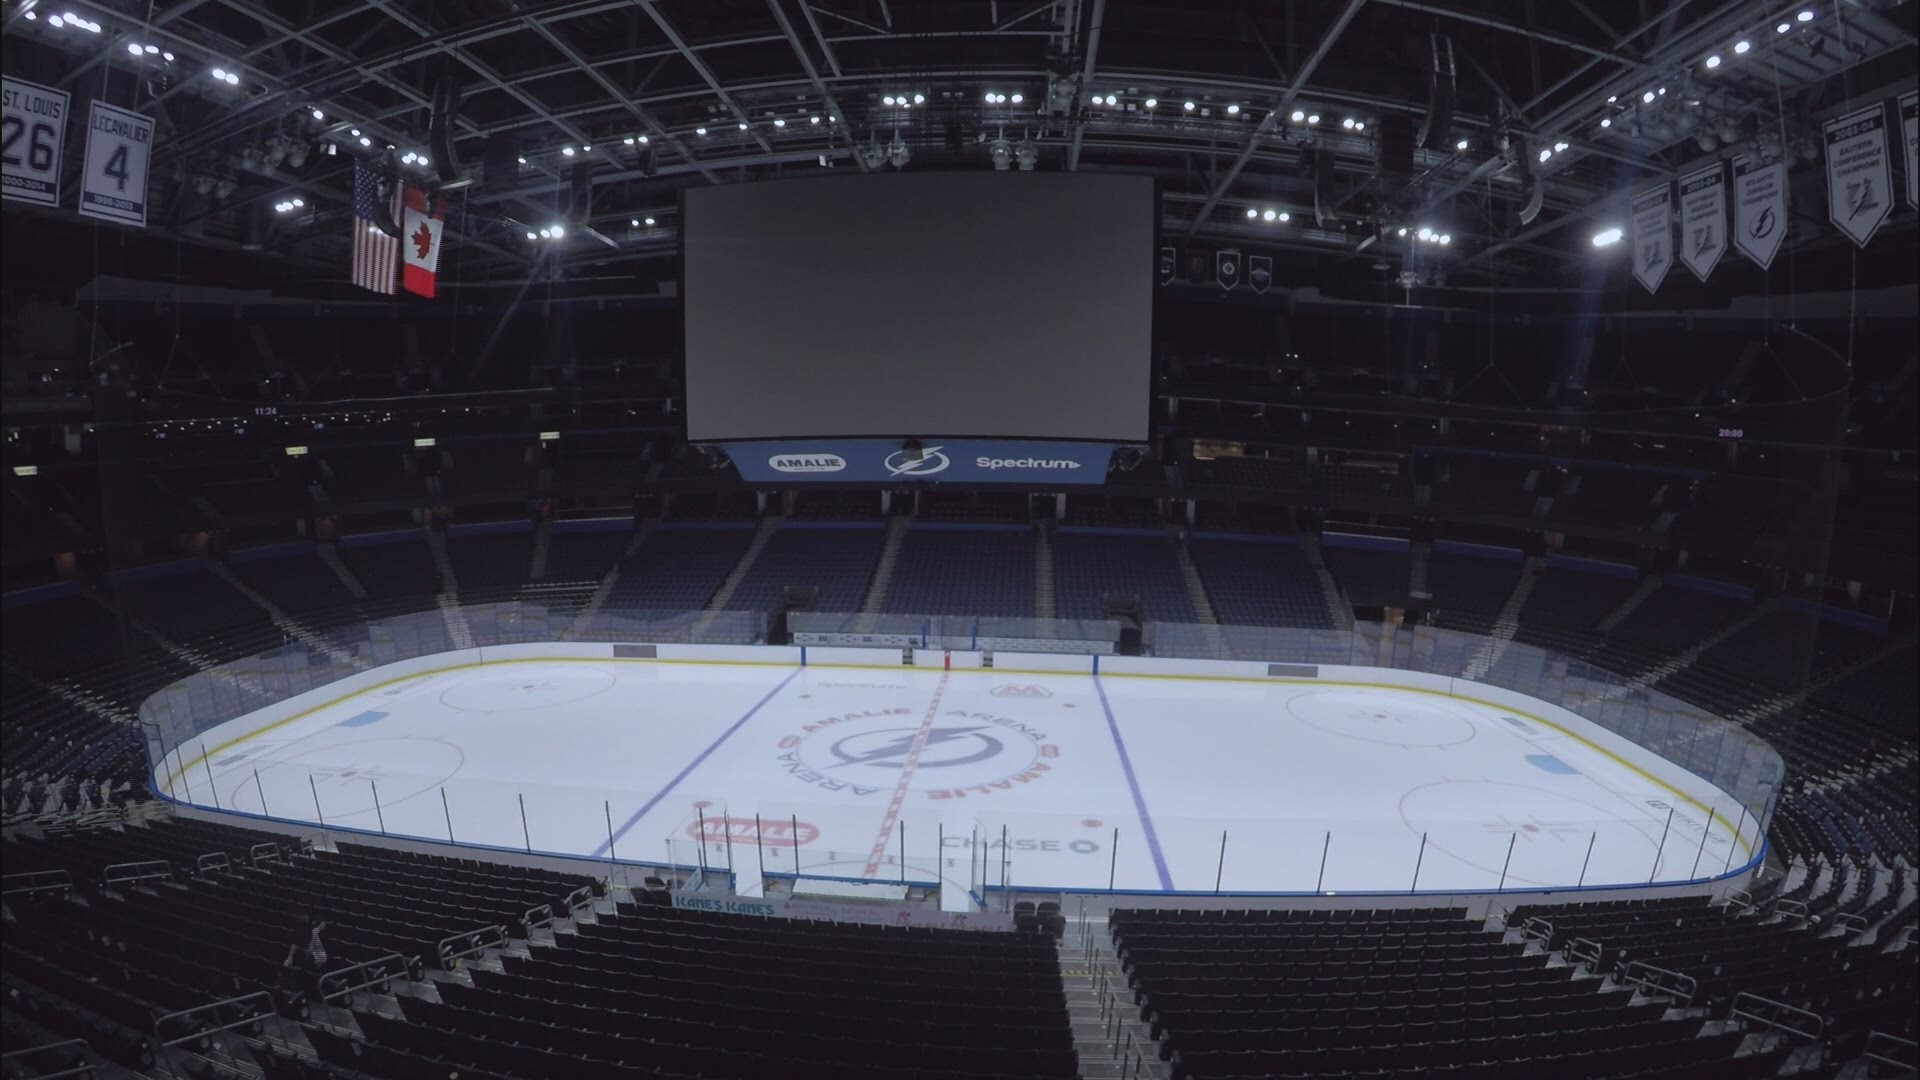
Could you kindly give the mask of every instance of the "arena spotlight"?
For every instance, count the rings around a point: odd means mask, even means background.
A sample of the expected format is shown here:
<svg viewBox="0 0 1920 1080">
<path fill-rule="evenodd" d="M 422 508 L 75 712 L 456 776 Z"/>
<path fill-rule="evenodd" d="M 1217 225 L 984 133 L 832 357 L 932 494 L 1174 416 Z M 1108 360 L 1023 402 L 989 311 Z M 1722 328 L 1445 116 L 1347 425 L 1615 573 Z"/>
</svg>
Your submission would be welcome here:
<svg viewBox="0 0 1920 1080">
<path fill-rule="evenodd" d="M 651 227 L 656 224 L 656 219 L 650 216 L 643 218 L 644 225 Z"/>
<path fill-rule="evenodd" d="M 1238 115 L 1241 110 L 1239 104 L 1228 104 L 1226 111 L 1229 115 Z"/>
<path fill-rule="evenodd" d="M 536 239 L 536 233 L 532 231 L 528 231 L 526 234 L 526 238 L 530 241 Z"/>
<path fill-rule="evenodd" d="M 1594 234 L 1591 239 L 1592 245 L 1597 248 L 1610 246 L 1619 243 L 1623 237 L 1623 230 L 1618 227 L 1610 227 Z"/>
<path fill-rule="evenodd" d="M 1465 139 L 1461 139 L 1456 142 L 1456 150 L 1463 152 L 1468 150 L 1470 145 L 1469 140 Z"/>
<path fill-rule="evenodd" d="M 1400 237 L 1405 237 L 1409 231 L 1405 226 L 1397 228 L 1396 235 Z"/>
<path fill-rule="evenodd" d="M 1153 109 L 1157 107 L 1157 99 L 1149 97 L 1143 103 L 1143 107 L 1147 109 Z"/>
<path fill-rule="evenodd" d="M 211 77 L 217 81 L 225 81 L 227 73 L 222 68 L 214 68 L 211 72 Z"/>
<path fill-rule="evenodd" d="M 1746 40 L 1741 40 L 1734 45 L 1734 53 L 1743 55 L 1751 50 L 1751 43 Z"/>
<path fill-rule="evenodd" d="M 1553 154 L 1553 150 L 1549 148 L 1542 148 L 1538 154 L 1538 160 L 1543 163 L 1548 161 Z"/>
<path fill-rule="evenodd" d="M 815 115 L 809 117 L 810 124 L 817 125 L 821 123 L 821 119 L 819 116 Z"/>
<path fill-rule="evenodd" d="M 1364 132 L 1366 128 L 1366 125 L 1364 121 L 1355 121 L 1354 128 L 1355 132 Z"/>
<path fill-rule="evenodd" d="M 1656 96 L 1655 91 L 1649 90 L 1642 94 L 1642 102 L 1649 104 L 1655 100 Z"/>
<path fill-rule="evenodd" d="M 1612 122 L 1611 118 L 1602 118 L 1599 125 L 1599 126 L 1604 129 L 1612 127 Z"/>
<path fill-rule="evenodd" d="M 1792 25 L 1784 20 L 1776 26 L 1776 34 L 1784 34 L 1790 31 Z"/>
<path fill-rule="evenodd" d="M 630 220 L 630 227 L 638 228 L 640 224 L 639 219 L 635 218 Z"/>
<path fill-rule="evenodd" d="M 748 129 L 749 126 L 746 122 L 742 121 L 738 123 L 738 129 L 743 131 Z"/>
<path fill-rule="evenodd" d="M 363 147 L 370 147 L 372 144 L 371 139 L 363 136 L 358 140 L 360 145 Z"/>
<path fill-rule="evenodd" d="M 1191 112 L 1195 110 L 1197 106 L 1195 102 L 1189 100 L 1183 103 L 1183 111 Z"/>
<path fill-rule="evenodd" d="M 1249 219 L 1255 219 L 1258 215 L 1258 211 L 1254 208 L 1249 207 L 1245 212 L 1245 216 Z"/>
<path fill-rule="evenodd" d="M 1290 221 L 1290 212 L 1282 211 L 1277 214 L 1278 220 L 1282 223 L 1286 223 Z"/>
<path fill-rule="evenodd" d="M 695 130 L 696 135 L 701 136 L 705 136 L 709 133 L 706 127 L 697 127 Z"/>
<path fill-rule="evenodd" d="M 775 118 L 772 123 L 775 128 L 784 128 L 786 125 L 786 121 L 782 118 Z"/>
<path fill-rule="evenodd" d="M 1352 130 L 1355 125 L 1355 121 L 1349 117 L 1342 120 L 1342 127 L 1347 130 Z"/>
<path fill-rule="evenodd" d="M 325 121 L 325 114 L 323 110 L 319 108 L 315 108 L 311 110 L 312 118 L 316 121 Z"/>
<path fill-rule="evenodd" d="M 1423 241 L 1429 241 L 1434 237 L 1431 228 L 1423 227 L 1417 232 L 1417 238 Z"/>
<path fill-rule="evenodd" d="M 916 105 L 923 104 L 926 100 L 923 94 L 919 93 L 915 93 L 912 98 L 912 103 Z"/>
<path fill-rule="evenodd" d="M 1277 212 L 1272 209 L 1268 209 L 1263 212 L 1261 216 L 1263 220 L 1270 222 L 1274 221 L 1277 217 Z"/>
<path fill-rule="evenodd" d="M 144 53 L 139 43 L 129 43 L 127 48 L 130 53 L 136 57 L 140 56 Z"/>
<path fill-rule="evenodd" d="M 1804 9 L 1797 13 L 1796 19 L 1800 22 L 1805 23 L 1813 21 L 1815 17 L 1815 12 L 1810 9 Z"/>
<path fill-rule="evenodd" d="M 1291 113 L 1290 118 L 1294 123 L 1303 122 L 1307 114 L 1302 110 L 1296 110 Z"/>
<path fill-rule="evenodd" d="M 1450 234 L 1440 234 L 1437 238 L 1438 243 L 1444 246 L 1451 244 L 1451 238 Z"/>
<path fill-rule="evenodd" d="M 1555 152 L 1564 152 L 1568 150 L 1569 146 L 1567 142 L 1561 140 L 1554 143 L 1553 148 Z"/>
<path fill-rule="evenodd" d="M 1307 117 L 1306 122 L 1310 125 L 1317 125 L 1320 121 L 1320 116 L 1316 113 L 1310 113 Z"/>
<path fill-rule="evenodd" d="M 1019 104 L 1023 102 L 1024 98 L 1023 94 L 1015 92 L 1010 98 L 1011 102 L 1015 104 Z"/>
<path fill-rule="evenodd" d="M 891 106 L 895 104 L 895 98 L 890 94 L 888 95 L 884 95 L 882 100 L 884 105 Z"/>
<path fill-rule="evenodd" d="M 1722 59 L 1717 53 L 1706 58 L 1705 63 L 1705 67 L 1709 69 L 1714 69 L 1722 65 Z"/>
</svg>

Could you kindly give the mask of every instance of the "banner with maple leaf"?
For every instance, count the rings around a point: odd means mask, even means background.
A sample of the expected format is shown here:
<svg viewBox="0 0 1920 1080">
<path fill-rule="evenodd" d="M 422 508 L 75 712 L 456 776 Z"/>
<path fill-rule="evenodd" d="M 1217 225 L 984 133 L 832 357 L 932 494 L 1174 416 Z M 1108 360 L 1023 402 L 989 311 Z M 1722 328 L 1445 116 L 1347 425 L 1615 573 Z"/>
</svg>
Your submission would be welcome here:
<svg viewBox="0 0 1920 1080">
<path fill-rule="evenodd" d="M 408 186 L 405 191 L 405 212 L 402 226 L 403 286 L 409 291 L 430 299 L 436 292 L 437 269 L 443 235 L 444 208 L 421 190 Z"/>
</svg>

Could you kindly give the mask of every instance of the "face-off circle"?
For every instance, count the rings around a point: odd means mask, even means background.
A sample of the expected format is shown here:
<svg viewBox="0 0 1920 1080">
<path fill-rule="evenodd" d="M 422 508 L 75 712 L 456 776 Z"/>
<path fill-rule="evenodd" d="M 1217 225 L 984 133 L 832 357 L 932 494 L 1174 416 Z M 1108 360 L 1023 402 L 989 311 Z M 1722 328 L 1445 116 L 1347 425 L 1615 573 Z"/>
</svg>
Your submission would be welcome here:
<svg viewBox="0 0 1920 1080">
<path fill-rule="evenodd" d="M 940 798 L 963 792 L 985 794 L 1037 781 L 1052 772 L 1058 751 L 1043 731 L 1029 724 L 999 715 L 953 711 L 936 716 L 922 735 L 922 725 L 908 710 L 884 710 L 824 719 L 780 740 L 775 763 L 793 777 L 811 785 L 863 797 L 893 790 L 910 767 L 906 790 Z"/>
</svg>

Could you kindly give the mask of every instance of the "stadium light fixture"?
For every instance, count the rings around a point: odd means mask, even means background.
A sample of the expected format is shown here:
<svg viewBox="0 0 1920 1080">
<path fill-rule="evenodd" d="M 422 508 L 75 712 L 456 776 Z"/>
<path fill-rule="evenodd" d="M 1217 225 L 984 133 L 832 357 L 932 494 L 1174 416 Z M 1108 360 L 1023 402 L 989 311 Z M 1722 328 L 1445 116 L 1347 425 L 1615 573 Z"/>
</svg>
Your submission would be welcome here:
<svg viewBox="0 0 1920 1080">
<path fill-rule="evenodd" d="M 227 74 L 223 68 L 213 68 L 210 74 L 212 78 L 217 81 L 224 81 Z"/>
<path fill-rule="evenodd" d="M 517 157 L 517 161 L 519 165 L 524 166 L 528 164 L 527 159 L 523 156 Z"/>
<path fill-rule="evenodd" d="M 882 100 L 884 105 L 891 106 L 895 104 L 895 98 L 890 94 L 888 95 L 884 95 Z"/>
<path fill-rule="evenodd" d="M 1262 219 L 1268 222 L 1274 221 L 1277 217 L 1277 212 L 1272 209 L 1268 209 L 1262 212 Z"/>
<path fill-rule="evenodd" d="M 643 218 L 644 224 L 649 227 L 656 225 L 656 219 L 650 216 Z"/>
<path fill-rule="evenodd" d="M 1642 94 L 1642 103 L 1651 104 L 1657 96 L 1653 90 L 1648 90 Z"/>
<path fill-rule="evenodd" d="M 747 130 L 749 126 L 747 122 L 742 121 L 737 124 L 739 130 Z"/>
<path fill-rule="evenodd" d="M 1366 128 L 1366 125 L 1364 121 L 1355 121 L 1354 128 L 1355 132 L 1364 132 Z"/>
<path fill-rule="evenodd" d="M 1227 105 L 1226 112 L 1230 115 L 1238 115 L 1241 110 L 1240 106 L 1236 103 Z"/>
<path fill-rule="evenodd" d="M 1433 234 L 1431 228 L 1423 227 L 1417 232 L 1417 238 L 1423 241 L 1427 241 L 1432 239 Z"/>
<path fill-rule="evenodd" d="M 1569 144 L 1563 140 L 1559 140 L 1554 143 L 1553 148 L 1555 152 L 1564 152 L 1568 150 Z"/>
<path fill-rule="evenodd" d="M 1611 246 L 1620 242 L 1623 237 L 1623 230 L 1618 227 L 1610 227 L 1594 234 L 1591 239 L 1592 245 L 1597 248 Z"/>
<path fill-rule="evenodd" d="M 1796 17 L 1799 22 L 1805 23 L 1813 21 L 1815 17 L 1815 12 L 1811 9 L 1804 9 L 1799 11 Z"/>
<path fill-rule="evenodd" d="M 1437 239 L 1442 246 L 1450 245 L 1451 241 L 1451 234 L 1440 234 Z"/>
<path fill-rule="evenodd" d="M 920 104 L 924 104 L 925 99 L 924 95 L 920 93 L 915 93 L 912 98 L 912 103 L 917 105 Z"/>
<path fill-rule="evenodd" d="M 36 21 L 38 17 L 37 13 L 30 9 L 23 13 L 24 18 L 28 21 Z"/>
<path fill-rule="evenodd" d="M 1295 109 L 1290 115 L 1290 119 L 1294 122 L 1304 122 L 1306 114 L 1303 110 Z"/>
<path fill-rule="evenodd" d="M 1720 67 L 1723 61 L 1721 56 L 1714 54 L 1706 58 L 1705 63 L 1705 67 L 1711 70 Z"/>
<path fill-rule="evenodd" d="M 1024 100 L 1024 95 L 1017 92 L 1010 96 L 1010 101 L 1015 104 L 1021 104 Z"/>
<path fill-rule="evenodd" d="M 773 126 L 777 128 L 784 128 L 786 125 L 786 121 L 782 118 L 775 118 L 773 121 Z"/>
<path fill-rule="evenodd" d="M 821 118 L 817 115 L 808 117 L 810 124 L 817 125 L 821 123 Z"/>
<path fill-rule="evenodd" d="M 1611 118 L 1602 118 L 1599 125 L 1599 126 L 1604 129 L 1612 127 L 1612 122 Z"/>
<path fill-rule="evenodd" d="M 1783 21 L 1776 25 L 1776 34 L 1784 34 L 1790 31 L 1791 27 L 1791 23 Z"/>
<path fill-rule="evenodd" d="M 371 139 L 363 136 L 358 140 L 360 145 L 363 147 L 371 147 Z"/>
<path fill-rule="evenodd" d="M 697 127 L 695 130 L 696 135 L 701 136 L 705 136 L 709 133 L 706 127 Z"/>
<path fill-rule="evenodd" d="M 1320 121 L 1320 116 L 1316 113 L 1311 113 L 1307 116 L 1306 123 L 1310 125 L 1317 125 Z"/>
<path fill-rule="evenodd" d="M 157 45 L 148 44 L 143 46 L 143 51 L 150 55 L 158 55 L 161 51 Z"/>
<path fill-rule="evenodd" d="M 1278 220 L 1282 223 L 1286 223 L 1290 221 L 1290 213 L 1282 210 L 1278 215 Z"/>
<path fill-rule="evenodd" d="M 1469 149 L 1470 144 L 1468 139 L 1461 139 L 1456 142 L 1456 150 L 1463 152 Z"/>
<path fill-rule="evenodd" d="M 1343 119 L 1342 124 L 1343 128 L 1347 130 L 1352 130 L 1355 125 L 1355 121 L 1350 117 Z"/>
<path fill-rule="evenodd" d="M 293 207 L 298 208 L 304 207 L 304 203 L 303 199 L 299 197 L 295 197 L 291 201 Z"/>
<path fill-rule="evenodd" d="M 576 150 L 571 146 L 564 146 L 561 151 L 563 156 L 570 157 L 575 156 Z"/>
<path fill-rule="evenodd" d="M 630 220 L 630 227 L 639 227 L 640 224 L 639 219 L 635 218 Z"/>
<path fill-rule="evenodd" d="M 143 48 L 137 43 L 129 43 L 127 49 L 133 56 L 138 57 L 143 54 Z"/>
<path fill-rule="evenodd" d="M 1405 237 L 1408 233 L 1408 229 L 1403 226 L 1397 229 L 1396 235 L 1400 237 Z"/>
<path fill-rule="evenodd" d="M 315 121 L 324 121 L 326 117 L 323 110 L 317 107 L 311 110 L 311 115 Z"/>
<path fill-rule="evenodd" d="M 1196 103 L 1190 100 L 1183 103 L 1183 111 L 1189 112 L 1194 111 L 1197 107 Z"/>
<path fill-rule="evenodd" d="M 1750 51 L 1752 47 L 1750 41 L 1743 39 L 1735 44 L 1734 51 L 1737 54 L 1743 55 Z"/>
<path fill-rule="evenodd" d="M 1553 150 L 1549 148 L 1542 148 L 1538 154 L 1538 160 L 1543 163 L 1548 161 L 1553 154 Z"/>
<path fill-rule="evenodd" d="M 1245 216 L 1250 219 L 1256 218 L 1258 215 L 1258 210 L 1254 208 L 1250 207 L 1245 210 Z"/>
<path fill-rule="evenodd" d="M 635 138 L 630 136 L 623 139 L 623 144 L 630 146 L 635 145 Z"/>
<path fill-rule="evenodd" d="M 1143 103 L 1143 107 L 1147 109 L 1152 109 L 1156 108 L 1158 103 L 1156 98 L 1149 97 Z"/>
<path fill-rule="evenodd" d="M 528 231 L 526 234 L 526 238 L 530 241 L 537 239 L 536 233 L 532 231 Z"/>
</svg>

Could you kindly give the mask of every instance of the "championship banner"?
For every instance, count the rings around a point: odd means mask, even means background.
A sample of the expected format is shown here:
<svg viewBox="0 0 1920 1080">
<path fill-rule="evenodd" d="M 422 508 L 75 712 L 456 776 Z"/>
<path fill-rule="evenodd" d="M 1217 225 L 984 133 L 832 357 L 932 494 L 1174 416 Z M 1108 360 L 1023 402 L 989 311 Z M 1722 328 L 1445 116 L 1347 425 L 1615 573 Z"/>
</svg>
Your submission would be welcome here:
<svg viewBox="0 0 1920 1080">
<path fill-rule="evenodd" d="M 1272 284 L 1272 258 L 1268 256 L 1250 256 L 1247 261 L 1249 286 L 1257 293 L 1265 293 Z"/>
<path fill-rule="evenodd" d="M 1157 272 L 1158 283 L 1163 286 L 1168 285 L 1174 280 L 1177 262 L 1175 248 L 1167 245 L 1158 249 Z"/>
<path fill-rule="evenodd" d="M 733 441 L 721 443 L 742 479 L 748 482 L 783 482 L 878 483 L 937 482 L 1042 485 L 1096 485 L 1105 483 L 1115 443 L 964 439 L 958 440 L 837 439 Z"/>
<path fill-rule="evenodd" d="M 81 215 L 143 227 L 147 218 L 148 169 L 155 122 L 149 117 L 97 101 L 91 104 L 78 210 Z"/>
<path fill-rule="evenodd" d="M 1232 290 L 1238 285 L 1241 279 L 1241 257 L 1238 251 L 1216 251 L 1215 263 L 1216 281 L 1223 289 Z"/>
<path fill-rule="evenodd" d="M 1891 212 L 1892 188 L 1885 110 L 1882 103 L 1824 123 L 1830 221 L 1863 248 Z"/>
<path fill-rule="evenodd" d="M 1769 268 L 1786 235 L 1788 190 L 1785 164 L 1779 161 L 1764 162 L 1751 154 L 1733 158 L 1734 226 L 1732 240 L 1734 247 L 1751 259 L 1764 270 Z"/>
<path fill-rule="evenodd" d="M 1901 134 L 1904 150 L 1906 199 L 1910 207 L 1920 208 L 1920 90 L 1906 92 L 1898 99 L 1898 107 L 1901 120 Z"/>
<path fill-rule="evenodd" d="M 1651 293 L 1657 291 L 1672 263 L 1672 230 L 1671 226 L 1672 188 L 1670 183 L 1663 183 L 1634 197 L 1631 204 L 1632 245 L 1632 275 Z"/>
<path fill-rule="evenodd" d="M 43 206 L 58 206 L 64 131 L 70 99 L 66 92 L 6 76 L 0 86 L 0 115 L 3 119 L 4 149 L 0 163 L 0 197 Z"/>
<path fill-rule="evenodd" d="M 1701 282 L 1705 282 L 1718 263 L 1727 246 L 1724 168 L 1721 162 L 1680 177 L 1681 260 Z"/>
</svg>

